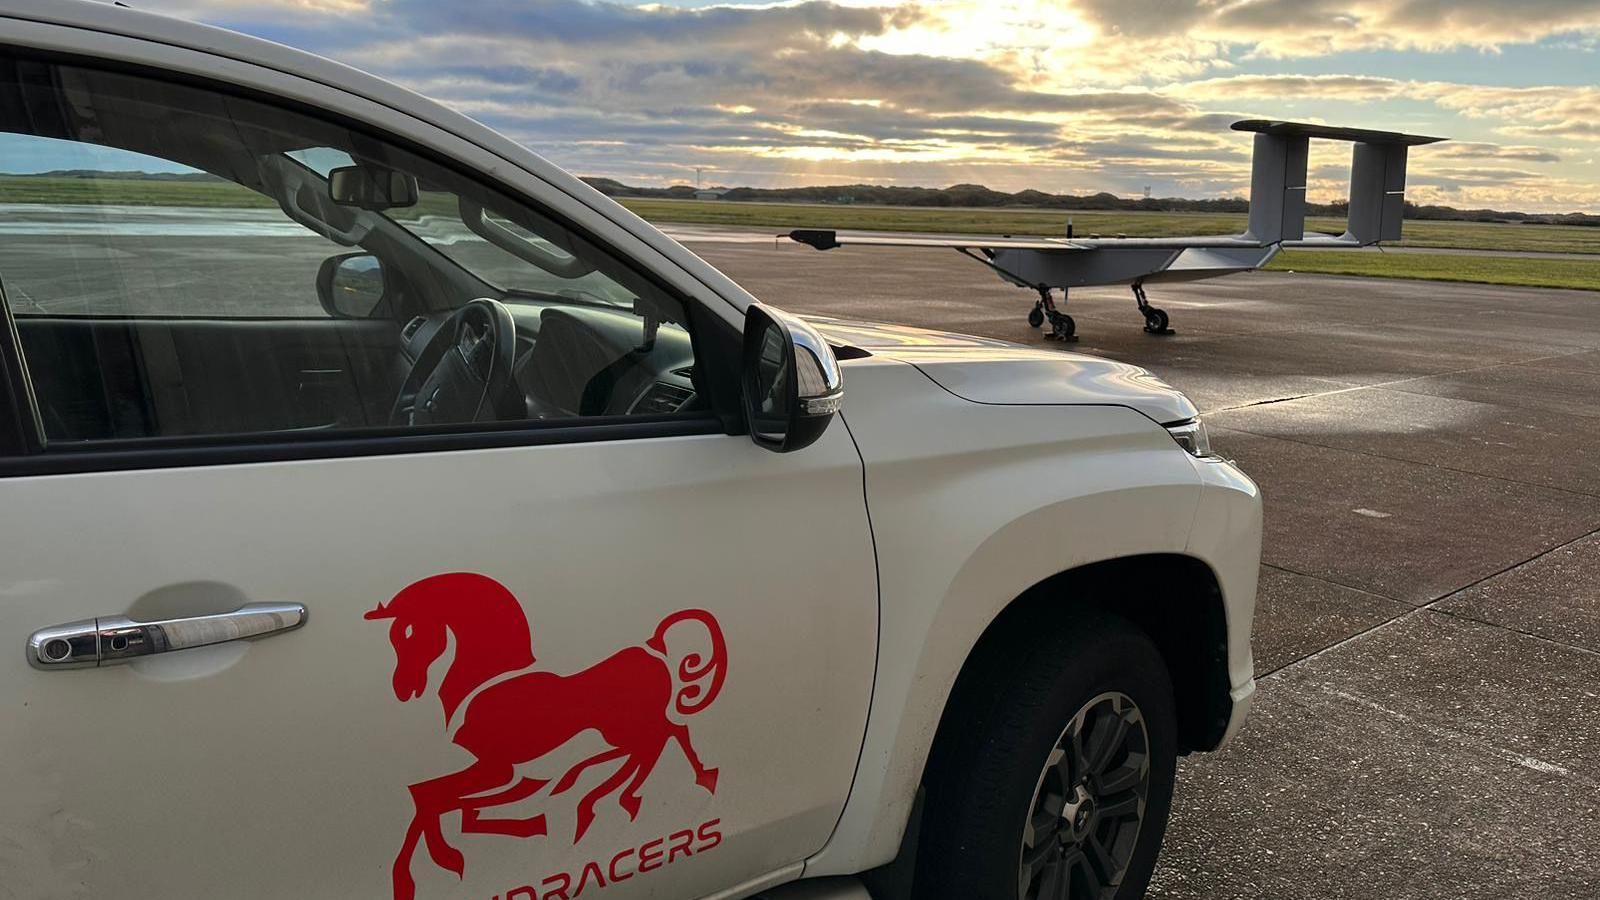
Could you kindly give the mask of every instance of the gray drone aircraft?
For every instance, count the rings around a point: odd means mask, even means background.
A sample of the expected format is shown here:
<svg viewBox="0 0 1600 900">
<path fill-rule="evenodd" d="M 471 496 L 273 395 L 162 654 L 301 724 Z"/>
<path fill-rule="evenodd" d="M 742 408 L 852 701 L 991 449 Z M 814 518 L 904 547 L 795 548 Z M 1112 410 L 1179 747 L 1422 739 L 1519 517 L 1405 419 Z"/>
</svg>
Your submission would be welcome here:
<svg viewBox="0 0 1600 900">
<path fill-rule="evenodd" d="M 1147 302 L 1145 283 L 1200 280 L 1261 268 L 1283 248 L 1341 249 L 1366 247 L 1401 238 L 1408 147 L 1446 140 L 1435 137 L 1277 121 L 1249 120 L 1234 123 L 1233 130 L 1255 133 L 1248 229 L 1240 235 L 1165 238 L 1079 238 L 1067 237 L 938 236 L 808 229 L 789 232 L 789 238 L 822 251 L 847 246 L 950 247 L 990 268 L 1004 281 L 1039 294 L 1027 320 L 1034 328 L 1050 322 L 1052 338 L 1075 341 L 1076 323 L 1063 309 L 1071 287 L 1130 284 L 1146 333 L 1172 335 L 1167 313 Z M 1314 138 L 1354 142 L 1346 233 L 1340 235 L 1304 233 L 1309 139 Z M 1058 304 L 1052 294 L 1058 287 L 1064 294 Z"/>
</svg>

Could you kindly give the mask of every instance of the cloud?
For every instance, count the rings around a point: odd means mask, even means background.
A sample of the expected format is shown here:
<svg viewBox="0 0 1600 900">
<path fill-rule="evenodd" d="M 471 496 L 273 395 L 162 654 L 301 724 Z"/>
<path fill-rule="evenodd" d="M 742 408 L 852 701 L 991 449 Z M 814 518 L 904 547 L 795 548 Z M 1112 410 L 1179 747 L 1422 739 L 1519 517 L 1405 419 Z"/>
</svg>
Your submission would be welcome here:
<svg viewBox="0 0 1600 900">
<path fill-rule="evenodd" d="M 1492 129 L 1507 136 L 1536 139 L 1600 140 L 1600 87 L 1558 85 L 1515 87 L 1332 74 L 1328 75 L 1254 75 L 1214 78 L 1169 85 L 1162 93 L 1196 102 L 1223 100 L 1326 100 L 1375 104 L 1387 100 L 1424 101 L 1471 119 L 1486 120 Z M 1484 142 L 1471 142 L 1444 149 L 1446 155 L 1509 158 L 1540 162 L 1560 162 L 1561 155 L 1547 148 L 1524 146 L 1506 147 Z"/>
<path fill-rule="evenodd" d="M 1301 56 L 1374 49 L 1410 49 L 1433 50 L 1462 47 L 1497 48 L 1556 36 L 1600 33 L 1600 5 L 1587 0 L 1290 0 L 1078 0 L 1080 4 L 1107 33 L 1187 38 L 1245 46 L 1254 54 L 1269 56 Z"/>
<path fill-rule="evenodd" d="M 388 0 L 372 10 L 381 18 L 397 23 L 412 33 L 447 33 L 496 37 L 514 33 L 544 43 L 586 48 L 636 47 L 645 43 L 667 48 L 766 46 L 775 36 L 785 43 L 826 43 L 838 35 L 857 38 L 911 25 L 922 15 L 916 6 L 853 7 L 817 0 L 775 7 L 721 6 L 687 9 L 665 6 L 635 7 L 612 3 L 586 3 L 573 0 L 477 0 L 449 3 L 436 0 Z"/>
<path fill-rule="evenodd" d="M 1332 74 L 1328 75 L 1244 75 L 1192 81 L 1170 85 L 1165 89 L 1169 93 L 1195 99 L 1252 99 L 1311 98 L 1356 101 L 1373 101 L 1392 98 L 1403 93 L 1409 83 L 1395 79 L 1369 76 Z"/>
<path fill-rule="evenodd" d="M 1578 54 L 1600 37 L 1600 1 L 1580 0 L 839 0 L 682 6 L 572 0 L 141 0 L 139 5 L 249 30 L 375 71 L 487 122 L 578 171 L 653 183 L 683 179 L 700 165 L 752 183 L 828 180 L 987 181 L 998 187 L 1135 192 L 1150 183 L 1158 193 L 1238 193 L 1248 181 L 1249 137 L 1227 131 L 1235 118 L 1331 116 L 1339 123 L 1467 136 L 1417 156 L 1441 164 L 1426 191 L 1490 195 L 1493 172 L 1524 189 L 1532 177 L 1520 166 L 1566 166 L 1573 146 L 1600 140 L 1600 89 L 1562 86 L 1503 87 L 1351 74 L 1233 73 L 1239 64 L 1286 70 L 1290 58 L 1380 48 L 1417 53 L 1465 46 L 1486 50 L 1557 37 Z"/>
<path fill-rule="evenodd" d="M 1435 158 L 1486 160 L 1502 160 L 1541 163 L 1557 163 L 1563 161 L 1561 154 L 1537 147 L 1521 145 L 1509 146 L 1483 142 L 1456 141 L 1429 150 L 1429 154 Z"/>
<path fill-rule="evenodd" d="M 1517 126 L 1509 126 L 1501 130 L 1509 134 L 1531 137 L 1557 137 L 1578 140 L 1600 141 L 1600 124 L 1593 121 L 1582 121 L 1568 120 L 1561 122 L 1543 125 Z"/>
</svg>

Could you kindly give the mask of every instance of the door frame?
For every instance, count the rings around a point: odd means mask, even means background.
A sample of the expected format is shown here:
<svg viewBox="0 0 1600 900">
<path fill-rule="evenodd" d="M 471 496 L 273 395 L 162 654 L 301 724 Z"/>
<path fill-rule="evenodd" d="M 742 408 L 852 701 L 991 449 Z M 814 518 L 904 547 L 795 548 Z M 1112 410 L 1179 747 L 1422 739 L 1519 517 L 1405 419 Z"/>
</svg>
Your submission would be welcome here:
<svg viewBox="0 0 1600 900">
<path fill-rule="evenodd" d="M 308 115 L 396 145 L 529 206 L 582 237 L 682 305 L 696 358 L 697 386 L 709 404 L 703 415 L 670 415 L 307 432 L 288 438 L 281 433 L 143 438 L 48 447 L 10 303 L 0 302 L 0 429 L 0 478 L 89 472 L 382 455 L 694 435 L 747 433 L 739 383 L 742 314 L 723 296 L 561 188 L 508 159 L 401 110 L 283 72 L 204 53 L 76 27 L 6 19 L 23 33 L 0 40 L 0 54 L 64 65 L 123 72 L 245 98 Z"/>
<path fill-rule="evenodd" d="M 31 382 L 28 378 L 18 349 L 20 344 L 4 287 L 3 273 L 0 273 L 0 467 L 7 460 L 35 453 L 40 449 L 35 443 L 43 428 L 37 419 L 37 405 L 31 396 Z"/>
</svg>

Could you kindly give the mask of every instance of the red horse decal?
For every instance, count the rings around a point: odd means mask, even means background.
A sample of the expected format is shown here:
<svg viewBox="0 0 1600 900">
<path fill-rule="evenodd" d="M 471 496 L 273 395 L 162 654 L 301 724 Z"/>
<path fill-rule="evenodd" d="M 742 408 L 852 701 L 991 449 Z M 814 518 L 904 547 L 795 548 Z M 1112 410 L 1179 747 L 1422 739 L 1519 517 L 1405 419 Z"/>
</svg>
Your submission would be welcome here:
<svg viewBox="0 0 1600 900">
<path fill-rule="evenodd" d="M 521 801 L 544 789 L 548 781 L 517 777 L 516 766 L 545 756 L 586 730 L 596 730 L 611 747 L 575 765 L 556 781 L 551 796 L 571 790 L 586 769 L 621 760 L 621 765 L 578 802 L 576 840 L 581 839 L 595 819 L 595 804 L 612 793 L 631 820 L 639 814 L 641 789 L 670 741 L 677 741 L 702 787 L 714 794 L 718 770 L 706 767 L 694 750 L 687 727 L 669 718 L 669 709 L 687 717 L 709 706 L 718 697 L 727 673 L 727 653 L 720 625 L 709 612 L 692 608 L 667 615 L 644 645 L 629 647 L 571 676 L 533 669 L 532 633 L 521 605 L 505 586 L 481 574 L 457 573 L 426 577 L 364 615 L 368 620 L 392 620 L 389 637 L 397 658 L 392 689 L 402 703 L 424 695 L 430 666 L 446 652 L 448 635 L 454 637 L 456 651 L 437 691 L 447 726 L 457 722 L 453 742 L 472 753 L 477 761 L 459 772 L 410 785 L 415 812 L 392 870 L 395 900 L 413 900 L 416 887 L 409 867 L 420 839 L 436 865 L 464 877 L 465 857 L 445 841 L 440 820 L 447 813 L 460 810 L 462 834 L 496 834 L 528 838 L 548 833 L 543 813 L 522 818 L 488 818 L 484 810 Z M 670 629 L 689 622 L 698 623 L 710 637 L 711 658 L 688 652 L 674 667 L 665 642 Z"/>
</svg>

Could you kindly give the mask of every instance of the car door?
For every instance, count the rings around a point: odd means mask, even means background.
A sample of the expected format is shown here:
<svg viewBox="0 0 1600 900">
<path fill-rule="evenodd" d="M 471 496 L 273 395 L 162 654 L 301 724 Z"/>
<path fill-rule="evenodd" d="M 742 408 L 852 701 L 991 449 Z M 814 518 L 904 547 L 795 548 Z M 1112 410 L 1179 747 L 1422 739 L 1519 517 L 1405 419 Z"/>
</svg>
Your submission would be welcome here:
<svg viewBox="0 0 1600 900">
<path fill-rule="evenodd" d="M 219 83 L 0 50 L 0 169 L 25 173 L 27 154 L 51 153 L 75 173 L 28 176 L 38 204 L 17 206 L 0 245 L 5 308 L 0 354 L 10 414 L 0 418 L 0 648 L 0 897 L 457 897 L 535 900 L 592 894 L 686 898 L 792 876 L 826 840 L 843 806 L 861 745 L 876 649 L 876 586 L 859 457 L 841 420 L 800 453 L 775 454 L 734 433 L 739 319 L 722 299 L 669 287 L 650 258 L 624 258 L 530 191 L 423 148 L 430 127 L 413 121 L 402 139 L 374 126 Z M 491 342 L 463 325 L 465 309 L 502 308 L 515 336 L 513 389 L 526 406 L 468 404 L 466 416 L 424 415 L 451 352 L 470 370 Z M 361 176 L 420 188 L 410 206 L 364 194 L 339 210 L 330 170 L 307 162 L 288 191 L 269 174 L 306 150 L 343 152 Z M 387 274 L 355 319 L 326 290 L 350 259 Z M 298 265 L 311 239 L 331 244 L 333 270 Z M 308 373 L 338 385 L 305 391 Z"/>
</svg>

